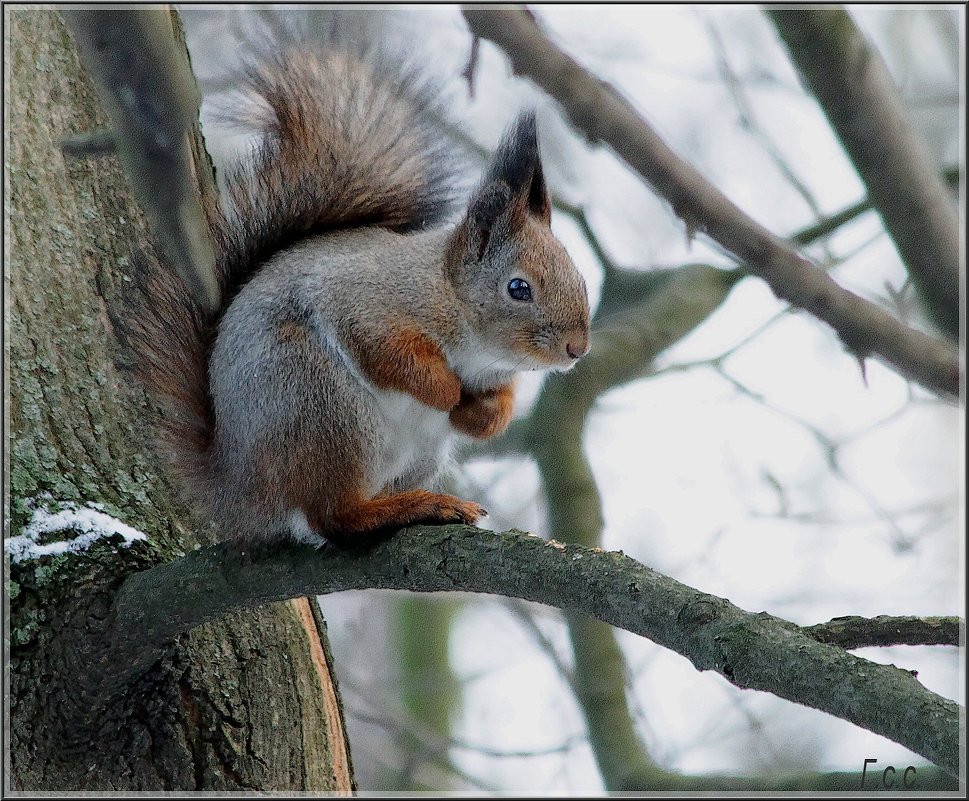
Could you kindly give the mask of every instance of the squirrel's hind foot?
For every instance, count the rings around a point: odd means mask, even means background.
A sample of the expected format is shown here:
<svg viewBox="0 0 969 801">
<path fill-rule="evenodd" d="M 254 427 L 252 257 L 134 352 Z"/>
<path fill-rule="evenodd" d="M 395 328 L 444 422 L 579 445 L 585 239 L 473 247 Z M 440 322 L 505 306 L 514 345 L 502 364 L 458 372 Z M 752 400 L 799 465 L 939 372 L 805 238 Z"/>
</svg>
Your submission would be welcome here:
<svg viewBox="0 0 969 801">
<path fill-rule="evenodd" d="M 487 511 L 479 504 L 450 495 L 419 490 L 415 490 L 369 499 L 355 499 L 332 513 L 327 521 L 316 527 L 328 540 L 342 545 L 360 541 L 366 534 L 377 534 L 409 525 L 458 523 L 473 524 L 486 515 Z"/>
</svg>

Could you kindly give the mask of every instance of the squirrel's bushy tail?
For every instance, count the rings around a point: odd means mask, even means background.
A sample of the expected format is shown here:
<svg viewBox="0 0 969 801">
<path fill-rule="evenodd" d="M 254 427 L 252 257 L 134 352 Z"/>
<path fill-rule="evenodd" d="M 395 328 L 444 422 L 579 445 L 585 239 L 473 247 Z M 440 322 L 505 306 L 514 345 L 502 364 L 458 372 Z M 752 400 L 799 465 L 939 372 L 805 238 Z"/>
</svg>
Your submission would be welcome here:
<svg viewBox="0 0 969 801">
<path fill-rule="evenodd" d="M 225 183 L 230 222 L 224 229 L 221 247 L 242 272 L 305 236 L 341 228 L 375 225 L 403 232 L 437 224 L 447 215 L 455 198 L 455 162 L 440 129 L 443 112 L 440 88 L 422 74 L 377 49 L 340 41 L 334 36 L 308 46 L 290 42 L 248 64 L 243 73 L 235 107 L 227 114 L 233 121 L 264 132 L 251 157 L 229 172 Z"/>
<path fill-rule="evenodd" d="M 221 314 L 241 287 L 273 255 L 306 237 L 332 230 L 373 225 L 404 232 L 438 224 L 450 213 L 455 196 L 457 166 L 441 130 L 441 91 L 426 78 L 376 49 L 331 35 L 315 42 L 284 41 L 264 44 L 242 73 L 231 118 L 254 128 L 261 137 L 251 152 L 227 172 L 219 208 L 205 209 L 215 247 L 221 306 L 215 313 L 203 311 L 156 248 L 142 248 L 133 253 L 130 290 L 110 313 L 121 345 L 119 364 L 135 373 L 154 400 L 162 451 L 195 500 L 209 504 L 220 491 L 210 458 L 215 423 L 208 377 L 208 361 Z"/>
</svg>

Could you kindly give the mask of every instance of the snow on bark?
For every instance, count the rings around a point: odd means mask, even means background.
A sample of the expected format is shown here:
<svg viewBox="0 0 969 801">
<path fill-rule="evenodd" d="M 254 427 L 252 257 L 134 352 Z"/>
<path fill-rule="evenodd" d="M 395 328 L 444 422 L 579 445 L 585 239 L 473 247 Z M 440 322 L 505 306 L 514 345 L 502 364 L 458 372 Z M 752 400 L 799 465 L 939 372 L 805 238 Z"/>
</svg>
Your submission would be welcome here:
<svg viewBox="0 0 969 801">
<path fill-rule="evenodd" d="M 4 543 L 6 551 L 14 562 L 51 555 L 59 555 L 87 550 L 96 540 L 114 535 L 120 535 L 124 548 L 136 541 L 147 539 L 146 535 L 103 511 L 103 504 L 88 502 L 82 507 L 72 502 L 55 501 L 45 498 L 44 503 L 58 507 L 55 512 L 43 507 L 35 508 L 30 521 L 18 536 L 9 538 Z M 79 534 L 72 538 L 53 541 L 44 541 L 45 535 L 75 530 Z"/>
</svg>

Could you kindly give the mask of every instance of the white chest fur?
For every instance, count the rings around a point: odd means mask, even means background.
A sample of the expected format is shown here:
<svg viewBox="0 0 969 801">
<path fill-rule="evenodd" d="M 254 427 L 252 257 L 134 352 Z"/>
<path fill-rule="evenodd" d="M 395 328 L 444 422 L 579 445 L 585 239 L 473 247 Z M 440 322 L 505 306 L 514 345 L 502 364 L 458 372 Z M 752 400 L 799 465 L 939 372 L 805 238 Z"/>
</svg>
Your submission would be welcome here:
<svg viewBox="0 0 969 801">
<path fill-rule="evenodd" d="M 383 419 L 385 435 L 381 439 L 381 455 L 374 477 L 378 489 L 396 489 L 425 488 L 435 479 L 450 457 L 450 448 L 455 432 L 449 421 L 448 414 L 425 405 L 409 394 L 393 391 L 375 389 L 373 394 Z"/>
<path fill-rule="evenodd" d="M 370 385 L 388 432 L 383 445 L 382 458 L 376 479 L 382 489 L 426 488 L 439 474 L 450 458 L 452 445 L 459 435 L 450 424 L 448 413 L 428 407 L 409 394 L 377 389 Z M 464 386 L 473 390 L 491 388 L 509 381 L 514 370 L 522 368 L 521 359 L 504 354 L 497 354 L 480 347 L 462 349 L 449 355 L 449 365 L 460 378 Z"/>
<path fill-rule="evenodd" d="M 379 419 L 375 424 L 377 453 L 376 460 L 368 461 L 370 490 L 372 494 L 430 487 L 449 459 L 451 442 L 456 433 L 450 423 L 448 414 L 425 405 L 409 394 L 378 388 L 368 379 L 325 319 L 316 316 L 313 327 L 322 346 L 337 359 L 353 378 L 372 396 Z"/>
<path fill-rule="evenodd" d="M 497 353 L 479 346 L 466 347 L 449 354 L 449 364 L 454 372 L 459 376 L 464 386 L 470 389 L 478 391 L 495 387 L 508 381 L 516 370 L 529 370 L 532 363 L 525 364 L 526 358 L 518 357 L 505 353 Z"/>
</svg>

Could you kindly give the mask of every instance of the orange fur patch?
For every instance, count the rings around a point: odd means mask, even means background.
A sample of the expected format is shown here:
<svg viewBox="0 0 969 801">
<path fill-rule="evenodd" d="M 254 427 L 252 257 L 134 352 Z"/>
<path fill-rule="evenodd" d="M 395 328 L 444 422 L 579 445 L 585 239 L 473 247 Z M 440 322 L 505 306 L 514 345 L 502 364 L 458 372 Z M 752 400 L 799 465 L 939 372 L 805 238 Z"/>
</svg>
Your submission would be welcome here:
<svg viewBox="0 0 969 801">
<path fill-rule="evenodd" d="M 309 332 L 305 327 L 291 321 L 282 324 L 279 328 L 278 337 L 285 342 L 293 342 L 304 341 L 309 338 Z"/>
<path fill-rule="evenodd" d="M 409 327 L 392 333 L 382 340 L 350 343 L 361 368 L 378 387 L 404 392 L 410 394 L 426 405 L 447 412 L 457 405 L 461 397 L 460 381 L 447 365 L 444 355 L 439 346 L 417 328 Z"/>
</svg>

